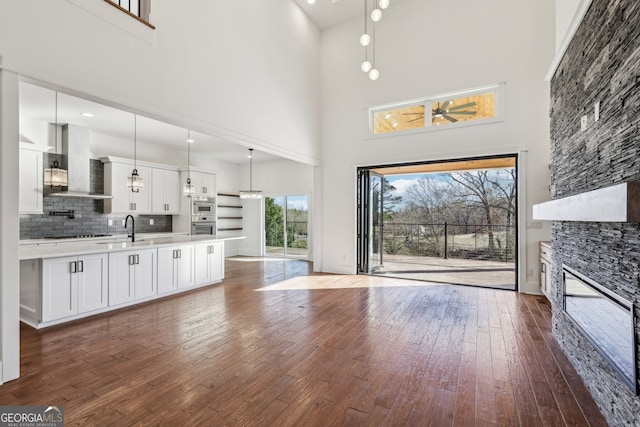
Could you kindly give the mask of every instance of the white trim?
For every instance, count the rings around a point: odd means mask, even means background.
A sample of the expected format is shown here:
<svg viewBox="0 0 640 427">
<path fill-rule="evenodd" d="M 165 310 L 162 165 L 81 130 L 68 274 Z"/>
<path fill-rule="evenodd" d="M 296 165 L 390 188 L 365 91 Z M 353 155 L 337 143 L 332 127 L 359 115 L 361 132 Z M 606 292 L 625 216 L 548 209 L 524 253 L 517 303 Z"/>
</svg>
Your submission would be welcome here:
<svg viewBox="0 0 640 427">
<path fill-rule="evenodd" d="M 439 131 L 449 129 L 455 129 L 464 127 L 494 123 L 504 121 L 504 101 L 506 83 L 502 82 L 495 84 L 464 90 L 446 93 L 405 101 L 371 107 L 367 108 L 367 116 L 368 122 L 365 140 L 373 140 L 382 138 L 395 136 L 421 134 L 427 132 Z M 456 98 L 478 94 L 486 93 L 495 92 L 495 116 L 491 118 L 464 121 L 448 124 L 445 126 L 431 126 L 431 107 L 433 103 L 446 98 Z M 417 105 L 425 105 L 425 127 L 374 134 L 374 114 L 383 111 L 402 108 Z"/>
<path fill-rule="evenodd" d="M 582 0 L 579 6 L 559 47 L 551 63 L 544 80 L 547 82 L 551 81 L 567 50 L 569 45 L 583 20 L 593 0 Z"/>
</svg>

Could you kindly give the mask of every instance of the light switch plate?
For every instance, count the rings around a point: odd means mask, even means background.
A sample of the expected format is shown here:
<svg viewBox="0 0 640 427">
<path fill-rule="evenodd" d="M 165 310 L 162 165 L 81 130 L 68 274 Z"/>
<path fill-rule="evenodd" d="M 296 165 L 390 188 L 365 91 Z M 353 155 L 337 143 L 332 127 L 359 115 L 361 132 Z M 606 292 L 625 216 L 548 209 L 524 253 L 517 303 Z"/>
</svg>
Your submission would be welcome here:
<svg viewBox="0 0 640 427">
<path fill-rule="evenodd" d="M 587 127 L 587 123 L 588 117 L 589 116 L 585 115 L 581 117 L 581 131 L 586 131 Z"/>
<path fill-rule="evenodd" d="M 150 225 L 154 225 L 154 219 L 150 219 L 149 222 Z"/>
<path fill-rule="evenodd" d="M 597 101 L 594 105 L 594 120 L 595 122 L 599 121 L 600 107 L 600 101 Z"/>
<path fill-rule="evenodd" d="M 112 219 L 108 219 L 108 225 L 109 227 L 113 226 L 113 221 Z"/>
</svg>

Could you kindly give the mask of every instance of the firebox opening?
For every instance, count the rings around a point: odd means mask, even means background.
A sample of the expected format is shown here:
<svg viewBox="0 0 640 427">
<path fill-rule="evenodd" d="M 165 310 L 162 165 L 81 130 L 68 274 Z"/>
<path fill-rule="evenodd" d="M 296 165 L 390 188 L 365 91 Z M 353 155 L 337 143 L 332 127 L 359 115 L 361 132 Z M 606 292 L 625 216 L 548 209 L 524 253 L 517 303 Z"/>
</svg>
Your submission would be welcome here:
<svg viewBox="0 0 640 427">
<path fill-rule="evenodd" d="M 637 373 L 634 307 L 632 303 L 599 284 L 563 264 L 563 310 L 595 348 L 610 364 L 629 387 L 637 394 Z"/>
</svg>

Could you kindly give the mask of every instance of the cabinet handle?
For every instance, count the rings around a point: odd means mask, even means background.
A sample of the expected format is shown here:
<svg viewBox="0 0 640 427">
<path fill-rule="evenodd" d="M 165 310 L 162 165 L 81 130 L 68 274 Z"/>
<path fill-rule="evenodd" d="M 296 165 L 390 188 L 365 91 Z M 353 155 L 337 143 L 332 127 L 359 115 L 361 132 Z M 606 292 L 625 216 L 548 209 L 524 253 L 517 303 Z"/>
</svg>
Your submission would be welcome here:
<svg viewBox="0 0 640 427">
<path fill-rule="evenodd" d="M 133 203 L 130 202 L 129 206 L 129 210 L 133 210 Z"/>
<path fill-rule="evenodd" d="M 128 257 L 129 261 L 129 265 L 133 265 L 134 263 L 133 255 L 129 255 Z"/>
<path fill-rule="evenodd" d="M 137 253 L 135 256 L 134 254 L 135 260 L 135 264 L 139 264 L 139 256 Z"/>
<path fill-rule="evenodd" d="M 207 187 L 203 187 L 203 193 L 205 193 L 206 195 L 207 191 Z"/>
<path fill-rule="evenodd" d="M 211 252 L 211 246 L 209 246 L 211 245 L 207 246 L 207 254 L 210 254 Z"/>
<path fill-rule="evenodd" d="M 75 262 L 70 262 L 70 273 L 72 273 L 72 274 L 77 272 L 77 263 Z"/>
<path fill-rule="evenodd" d="M 177 255 L 176 250 L 173 250 L 173 259 L 176 259 L 177 257 Z"/>
<path fill-rule="evenodd" d="M 83 272 L 84 270 L 84 268 L 83 261 L 78 261 L 78 272 Z"/>
<path fill-rule="evenodd" d="M 137 210 L 137 203 L 134 202 L 134 210 Z"/>
</svg>

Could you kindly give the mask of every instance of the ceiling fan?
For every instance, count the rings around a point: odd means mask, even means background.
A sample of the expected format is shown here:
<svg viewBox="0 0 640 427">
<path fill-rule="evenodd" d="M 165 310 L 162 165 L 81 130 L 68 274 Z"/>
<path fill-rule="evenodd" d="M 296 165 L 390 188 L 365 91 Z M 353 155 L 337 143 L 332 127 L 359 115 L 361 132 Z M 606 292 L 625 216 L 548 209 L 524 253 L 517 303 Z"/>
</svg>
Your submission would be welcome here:
<svg viewBox="0 0 640 427">
<path fill-rule="evenodd" d="M 453 123 L 459 121 L 452 115 L 476 115 L 478 111 L 460 111 L 472 107 L 478 106 L 475 101 L 463 104 L 457 106 L 449 107 L 453 101 L 447 100 L 441 106 L 439 101 L 436 108 L 432 110 L 432 123 L 439 119 L 443 118 Z M 417 112 L 415 113 L 401 113 L 404 115 L 419 115 L 421 116 L 407 121 L 407 122 L 411 122 L 424 119 L 424 113 Z"/>
</svg>

